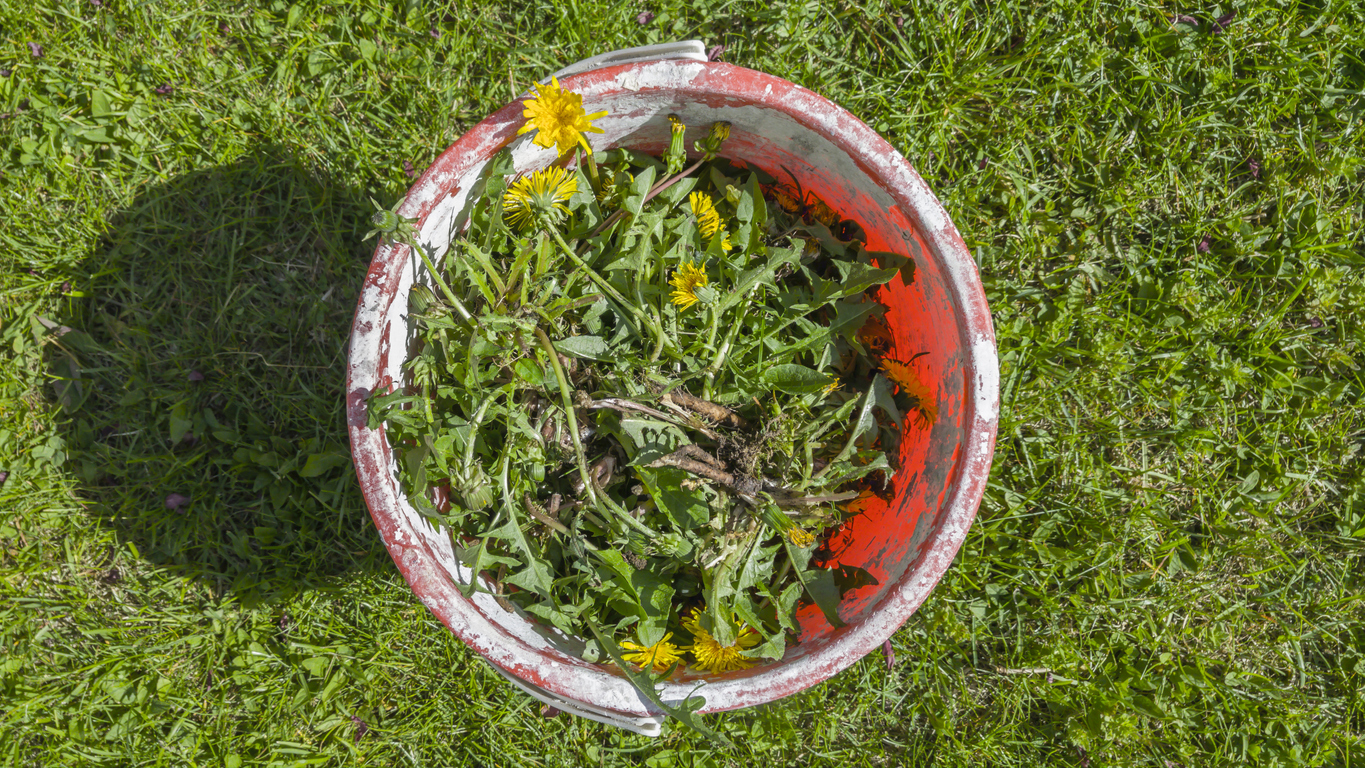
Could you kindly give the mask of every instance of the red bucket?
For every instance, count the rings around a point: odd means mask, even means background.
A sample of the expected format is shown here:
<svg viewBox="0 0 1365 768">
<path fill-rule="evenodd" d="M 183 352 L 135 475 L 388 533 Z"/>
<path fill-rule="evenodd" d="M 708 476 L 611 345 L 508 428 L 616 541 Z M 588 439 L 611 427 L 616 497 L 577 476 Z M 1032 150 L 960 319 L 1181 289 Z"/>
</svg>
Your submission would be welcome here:
<svg viewBox="0 0 1365 768">
<path fill-rule="evenodd" d="M 846 521 L 827 541 L 828 566 L 853 565 L 868 570 L 877 582 L 846 593 L 838 610 L 847 627 L 833 629 L 814 605 L 799 610 L 800 638 L 782 660 L 703 679 L 687 672 L 659 690 L 664 701 L 702 695 L 707 713 L 768 703 L 828 679 L 883 643 L 917 609 L 949 566 L 969 529 L 987 481 L 995 440 L 998 405 L 998 365 L 991 320 L 975 264 L 941 205 L 904 157 L 852 114 L 813 92 L 777 77 L 725 63 L 675 59 L 611 65 L 560 79 L 563 86 L 582 95 L 587 112 L 608 111 L 596 124 L 606 133 L 590 135 L 594 148 L 627 147 L 658 155 L 669 144 L 668 114 L 678 114 L 698 139 L 714 120 L 733 124 L 723 155 L 789 182 L 791 177 L 866 231 L 868 249 L 912 256 L 918 269 L 910 286 L 897 279 L 880 290 L 894 343 L 890 358 L 910 361 L 937 398 L 938 416 L 928 425 L 909 418 L 904 425 L 892 503 L 879 502 Z M 430 280 L 406 246 L 378 247 L 361 294 L 353 327 L 347 386 L 348 423 L 355 465 L 368 507 L 391 556 L 418 598 L 455 634 L 524 690 L 564 710 L 647 734 L 657 734 L 662 717 L 615 668 L 579 658 L 580 642 L 502 608 L 486 593 L 467 599 L 456 588 L 474 577 L 455 557 L 449 536 L 419 515 L 401 493 L 395 458 L 383 431 L 366 428 L 367 398 L 376 388 L 387 391 L 400 380 L 414 334 L 406 319 L 407 294 L 414 282 Z M 555 153 L 514 134 L 524 123 L 521 99 L 483 120 L 443 153 L 412 188 L 398 213 L 417 220 L 421 239 L 441 254 L 461 228 L 478 174 L 497 151 L 511 143 L 517 171 L 541 168 L 556 160 Z"/>
</svg>

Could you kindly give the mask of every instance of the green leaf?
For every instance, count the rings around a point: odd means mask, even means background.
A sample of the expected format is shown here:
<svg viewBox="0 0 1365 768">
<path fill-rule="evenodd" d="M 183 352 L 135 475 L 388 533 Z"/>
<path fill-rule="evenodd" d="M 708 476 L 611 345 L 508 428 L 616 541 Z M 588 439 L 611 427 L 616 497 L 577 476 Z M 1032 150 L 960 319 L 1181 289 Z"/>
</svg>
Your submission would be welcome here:
<svg viewBox="0 0 1365 768">
<path fill-rule="evenodd" d="M 905 285 L 910 285 L 914 280 L 916 272 L 916 263 L 913 258 L 890 252 L 872 251 L 863 250 L 860 246 L 858 253 L 859 262 L 868 263 L 873 260 L 883 268 L 889 268 L 898 271 Z M 912 238 L 910 242 L 916 253 L 920 250 L 917 241 Z"/>
<path fill-rule="evenodd" d="M 170 441 L 173 445 L 180 443 L 193 427 L 193 422 L 189 415 L 189 405 L 187 401 L 182 401 L 174 406 L 170 413 Z"/>
<path fill-rule="evenodd" d="M 309 455 L 303 467 L 298 470 L 299 477 L 308 478 L 317 477 L 324 474 L 334 468 L 350 465 L 350 456 L 336 452 L 324 452 Z"/>
<path fill-rule="evenodd" d="M 548 565 L 542 556 L 531 547 L 522 529 L 514 503 L 507 501 L 505 492 L 503 507 L 509 518 L 509 539 L 526 559 L 527 565 L 525 569 L 507 578 L 507 582 L 528 590 L 544 597 L 550 597 L 553 579 L 549 571 Z M 505 472 L 504 474 L 504 491 L 505 489 Z"/>
<path fill-rule="evenodd" d="M 765 582 L 772 577 L 775 561 L 776 552 L 782 547 L 778 544 L 774 544 L 768 547 L 756 546 L 752 547 L 736 578 L 735 589 L 741 592 Z"/>
<path fill-rule="evenodd" d="M 836 629 L 847 625 L 837 614 L 840 595 L 834 580 L 834 575 L 830 570 L 818 569 L 809 571 L 805 570 L 813 550 L 795 547 L 783 536 L 782 543 L 793 563 L 793 570 L 801 584 L 802 588 L 822 612 L 829 623 Z"/>
<path fill-rule="evenodd" d="M 892 280 L 900 271 L 894 268 L 880 269 L 865 263 L 835 260 L 834 263 L 841 273 L 842 277 L 841 295 L 846 297 L 862 293 L 867 289 L 875 285 L 880 285 Z"/>
<path fill-rule="evenodd" d="M 547 374 L 544 365 L 532 358 L 522 358 L 513 364 L 513 371 L 520 380 L 533 387 L 543 387 L 554 380 L 553 374 Z"/>
<path fill-rule="evenodd" d="M 76 134 L 76 138 L 82 142 L 94 144 L 111 144 L 115 142 L 114 137 L 110 134 L 111 128 L 106 125 L 81 131 Z"/>
<path fill-rule="evenodd" d="M 556 349 L 566 355 L 579 358 L 597 360 L 603 360 L 610 359 L 610 347 L 602 337 L 585 335 L 570 337 L 557 341 L 554 345 Z"/>
<path fill-rule="evenodd" d="M 746 180 L 744 192 L 747 197 L 754 202 L 753 214 L 751 223 L 756 233 L 764 232 L 768 221 L 767 204 L 763 197 L 758 175 L 751 173 Z"/>
<path fill-rule="evenodd" d="M 619 421 L 622 445 L 627 451 L 630 465 L 645 465 L 676 450 L 682 446 L 691 442 L 685 432 L 674 424 L 644 417 L 623 416 Z"/>
<path fill-rule="evenodd" d="M 689 490 L 681 485 L 691 476 L 683 470 L 671 467 L 653 468 L 640 468 L 635 469 L 646 490 L 658 505 L 680 529 L 689 530 L 705 525 L 710 520 L 711 510 L 704 491 L 701 487 Z"/>
<path fill-rule="evenodd" d="M 96 89 L 91 94 L 91 113 L 93 117 L 100 118 L 106 117 L 112 115 L 113 113 L 108 96 L 101 90 Z"/>
<path fill-rule="evenodd" d="M 834 378 L 802 365 L 788 363 L 773 366 L 762 373 L 762 381 L 767 386 L 789 394 L 801 395 L 817 392 L 834 382 Z"/>
</svg>

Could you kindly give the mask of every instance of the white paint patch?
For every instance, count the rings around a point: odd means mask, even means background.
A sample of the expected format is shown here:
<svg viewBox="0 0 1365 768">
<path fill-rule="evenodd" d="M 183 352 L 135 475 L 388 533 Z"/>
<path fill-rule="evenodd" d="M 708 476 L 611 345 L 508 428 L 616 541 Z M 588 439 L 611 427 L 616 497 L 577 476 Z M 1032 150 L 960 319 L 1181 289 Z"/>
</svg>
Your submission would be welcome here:
<svg viewBox="0 0 1365 768">
<path fill-rule="evenodd" d="M 990 338 L 983 335 L 977 338 L 973 344 L 970 357 L 975 377 L 975 408 L 977 417 L 987 421 L 995 421 L 998 416 L 999 378 L 998 360 L 995 345 Z"/>
</svg>

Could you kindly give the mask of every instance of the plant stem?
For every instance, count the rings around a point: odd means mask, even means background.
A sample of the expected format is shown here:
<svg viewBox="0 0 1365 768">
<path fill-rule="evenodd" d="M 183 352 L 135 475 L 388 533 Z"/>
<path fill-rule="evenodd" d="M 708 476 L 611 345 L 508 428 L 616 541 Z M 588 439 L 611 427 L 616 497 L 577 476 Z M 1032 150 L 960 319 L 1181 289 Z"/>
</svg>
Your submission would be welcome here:
<svg viewBox="0 0 1365 768">
<path fill-rule="evenodd" d="M 582 143 L 581 152 L 584 163 L 588 170 L 589 179 L 595 196 L 600 195 L 602 188 L 597 165 L 593 154 L 591 150 L 587 145 L 586 140 L 579 136 Z"/>
<path fill-rule="evenodd" d="M 499 394 L 496 390 L 482 402 L 470 420 L 470 435 L 465 447 L 464 459 L 462 463 L 462 471 L 466 471 L 473 462 L 477 435 L 480 425 L 489 407 Z"/>
<path fill-rule="evenodd" d="M 667 340 L 661 340 L 664 334 L 661 325 L 642 310 L 626 299 L 620 292 L 583 260 L 563 238 L 557 230 L 547 229 L 556 242 L 570 260 L 610 299 L 614 301 L 626 311 L 643 327 L 656 335 L 656 345 L 662 345 Z"/>
<path fill-rule="evenodd" d="M 702 159 L 680 172 L 657 183 L 646 195 L 641 205 L 641 211 L 645 204 L 683 178 L 689 175 L 699 167 L 706 159 Z M 588 235 L 588 240 L 596 236 L 626 215 L 625 209 L 619 209 L 600 224 Z"/>
<path fill-rule="evenodd" d="M 417 252 L 437 284 L 458 314 L 467 322 L 472 322 L 472 316 L 461 301 L 456 297 L 435 266 L 427 253 L 425 248 L 414 240 L 410 243 L 410 247 Z"/>
<path fill-rule="evenodd" d="M 594 506 L 598 505 L 595 485 L 587 466 L 585 454 L 581 443 L 571 390 L 566 377 L 558 360 L 558 354 L 549 338 L 540 327 L 536 327 L 535 332 L 539 344 L 549 357 L 559 388 L 577 464 L 584 487 L 590 501 Z"/>
<path fill-rule="evenodd" d="M 585 490 L 592 505 L 604 513 L 608 513 L 627 525 L 652 538 L 656 538 L 660 535 L 652 529 L 636 520 L 627 512 L 605 495 L 599 496 L 596 492 L 596 486 L 587 465 L 585 453 L 580 438 L 571 390 L 558 359 L 558 354 L 549 338 L 541 328 L 537 327 L 535 331 L 538 343 L 549 357 L 556 377 L 566 415 L 566 422 L 574 449 L 576 462 Z"/>
<path fill-rule="evenodd" d="M 703 399 L 711 400 L 713 396 L 712 390 L 715 377 L 722 367 L 743 322 L 745 315 L 742 314 L 730 328 L 721 346 L 717 351 L 714 359 L 705 371 L 705 380 L 703 384 Z"/>
</svg>

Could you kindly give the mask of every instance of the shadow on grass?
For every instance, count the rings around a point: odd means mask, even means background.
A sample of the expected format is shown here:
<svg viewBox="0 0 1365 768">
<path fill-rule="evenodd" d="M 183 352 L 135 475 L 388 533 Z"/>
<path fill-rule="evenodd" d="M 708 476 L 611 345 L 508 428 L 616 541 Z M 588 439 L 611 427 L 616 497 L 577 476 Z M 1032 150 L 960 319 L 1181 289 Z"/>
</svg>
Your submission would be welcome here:
<svg viewBox="0 0 1365 768">
<path fill-rule="evenodd" d="M 351 466 L 342 409 L 348 329 L 370 251 L 361 241 L 370 207 L 363 197 L 302 166 L 281 147 L 264 147 L 226 166 L 191 173 L 146 188 L 109 222 L 108 232 L 88 261 L 91 284 L 56 323 L 59 337 L 48 358 L 64 413 L 69 465 L 98 518 L 151 562 L 171 567 L 250 603 L 268 600 L 344 573 L 384 567 L 388 559 L 364 507 Z"/>
</svg>

